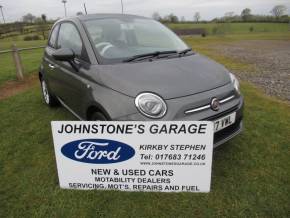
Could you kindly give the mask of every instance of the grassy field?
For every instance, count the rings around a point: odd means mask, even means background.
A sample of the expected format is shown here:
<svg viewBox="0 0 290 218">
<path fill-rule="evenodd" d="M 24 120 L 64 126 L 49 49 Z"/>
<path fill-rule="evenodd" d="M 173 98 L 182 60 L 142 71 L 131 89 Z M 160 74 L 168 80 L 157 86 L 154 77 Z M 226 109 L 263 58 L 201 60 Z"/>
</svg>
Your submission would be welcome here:
<svg viewBox="0 0 290 218">
<path fill-rule="evenodd" d="M 220 24 L 214 23 L 201 24 L 203 23 L 198 24 L 192 23 L 183 23 L 181 24 L 171 24 L 167 25 L 171 28 L 176 29 L 198 28 L 202 28 L 206 29 L 209 34 L 212 34 L 214 28 L 222 29 L 228 34 L 238 34 L 249 33 L 251 26 L 253 29 L 253 33 L 262 32 L 286 32 L 290 30 L 290 28 L 289 24 L 285 23 L 224 23 Z"/>
<path fill-rule="evenodd" d="M 265 96 L 251 85 L 243 83 L 242 88 L 246 101 L 245 116 L 245 130 L 243 134 L 225 145 L 214 152 L 212 185 L 212 191 L 208 194 L 179 193 L 175 194 L 157 193 L 126 193 L 114 191 L 72 191 L 59 189 L 50 127 L 50 120 L 73 120 L 74 118 L 64 108 L 50 109 L 42 103 L 39 88 L 34 88 L 24 93 L 0 102 L 1 129 L 0 136 L 0 217 L 225 217 L 285 217 L 289 216 L 290 186 L 289 169 L 290 161 L 289 157 L 290 107 L 284 103 L 277 101 Z"/>
<path fill-rule="evenodd" d="M 204 38 L 198 36 L 194 37 L 185 37 L 186 42 L 190 45 L 192 45 L 194 50 L 201 52 L 207 55 L 213 55 L 208 49 L 210 44 L 214 44 L 231 42 L 241 40 L 248 40 L 263 39 L 267 40 L 276 39 L 290 40 L 290 32 L 272 32 L 272 33 L 234 34 L 229 34 L 221 36 L 220 35 L 214 36 L 208 36 Z M 39 66 L 43 53 L 43 49 L 39 49 L 31 51 L 24 51 L 20 52 L 25 74 L 28 75 L 38 70 Z M 7 81 L 16 80 L 16 75 L 12 57 L 10 52 L 6 54 L 0 54 L 0 64 L 1 68 L 0 75 L 0 86 Z M 22 48 L 36 46 L 45 45 L 46 41 L 42 40 L 36 41 L 24 41 L 2 40 L 0 43 L 0 50 L 10 49 L 12 44 L 15 43 L 17 47 Z M 241 67 L 239 62 L 229 62 L 231 68 Z M 228 58 L 216 55 L 214 58 L 219 61 L 228 60 Z"/>
<path fill-rule="evenodd" d="M 290 32 L 273 32 L 271 33 L 263 33 L 241 34 L 230 34 L 224 35 L 208 36 L 204 38 L 198 36 L 194 37 L 185 37 L 186 42 L 193 47 L 194 50 L 201 52 L 207 55 L 213 55 L 208 49 L 208 45 L 213 44 L 224 43 L 236 41 L 241 40 L 255 40 L 259 39 L 270 40 L 290 40 Z M 37 49 L 32 52 L 28 51 L 23 51 L 20 53 L 24 67 L 25 73 L 27 75 L 37 71 L 43 54 L 43 49 Z M 15 69 L 11 55 L 11 52 L 6 54 L 0 54 L 0 64 L 1 68 L 0 75 L 0 86 L 7 81 L 15 80 L 16 76 Z M 12 44 L 14 43 L 20 48 L 44 45 L 47 43 L 43 40 L 33 41 L 15 41 L 11 40 L 4 40 L 0 41 L 0 50 L 10 49 Z M 241 67 L 239 62 L 232 61 L 230 67 L 236 68 L 237 67 Z M 229 59 L 217 55 L 214 57 L 218 62 Z"/>
<path fill-rule="evenodd" d="M 19 48 L 33 47 L 36 46 L 42 46 L 46 44 L 46 40 L 42 40 L 28 41 L 23 41 L 22 39 L 18 40 L 19 39 L 14 40 L 13 38 L 8 38 L 10 39 L 1 39 L 0 42 L 0 51 L 2 50 L 11 49 L 11 47 L 14 43 Z"/>
<path fill-rule="evenodd" d="M 212 191 L 208 194 L 178 193 L 130 193 L 114 191 L 72 191 L 59 189 L 50 126 L 50 120 L 75 120 L 73 116 L 63 108 L 50 109 L 42 103 L 39 87 L 34 87 L 25 92 L 0 102 L 0 124 L 1 128 L 0 137 L 0 217 L 175 217 L 289 217 L 290 211 L 289 205 L 290 199 L 289 149 L 290 137 L 290 105 L 264 95 L 260 90 L 247 83 L 242 82 L 241 87 L 246 101 L 245 110 L 245 129 L 243 134 L 214 151 L 212 182 Z M 218 55 L 210 50 L 210 45 L 244 39 L 257 39 L 261 37 L 265 39 L 286 39 L 289 33 L 268 33 L 262 35 L 258 34 L 244 35 L 230 35 L 222 37 L 214 36 L 203 38 L 190 37 L 185 39 L 194 49 L 211 57 L 226 65 L 230 69 L 244 69 L 253 67 L 245 63 Z"/>
<path fill-rule="evenodd" d="M 268 40 L 270 44 L 272 40 L 290 40 L 290 32 L 281 33 L 277 33 L 273 32 L 274 33 L 265 33 L 243 34 L 231 34 L 223 36 L 209 36 L 204 38 L 196 36 L 192 37 L 183 37 L 186 43 L 193 48 L 193 50 L 208 56 L 213 59 L 223 64 L 230 69 L 234 71 L 247 71 L 249 72 L 254 71 L 254 66 L 250 65 L 239 60 L 234 59 L 230 57 L 226 57 L 217 52 L 212 49 L 214 46 L 228 43 L 237 42 L 243 40 Z"/>
<path fill-rule="evenodd" d="M 169 28 L 205 28 L 211 34 L 213 30 L 213 28 L 217 27 L 223 29 L 226 33 L 221 35 L 210 35 L 205 38 L 198 37 L 190 38 L 188 39 L 194 49 L 198 50 L 203 49 L 202 52 L 206 54 L 210 54 L 201 46 L 204 44 L 223 42 L 229 42 L 234 40 L 249 39 L 290 39 L 289 25 L 284 23 L 244 23 L 222 24 L 217 24 L 213 23 L 207 24 L 169 24 Z M 11 53 L 6 54 L 0 54 L 0 64 L 1 68 L 0 75 L 0 86 L 4 84 L 7 81 L 15 80 L 16 78 L 14 65 L 11 57 Z M 37 71 L 43 53 L 43 49 L 39 49 L 32 52 L 26 51 L 21 53 L 22 61 L 24 66 L 24 70 L 26 75 Z M 3 50 L 10 49 L 13 43 L 15 43 L 17 47 L 21 48 L 37 46 L 43 45 L 47 44 L 45 40 L 29 41 L 23 41 L 23 36 L 18 36 L 16 37 L 11 37 L 0 40 L 0 51 Z M 255 30 L 249 34 L 249 29 L 252 26 Z"/>
<path fill-rule="evenodd" d="M 29 51 L 21 51 L 20 54 L 24 68 L 25 76 L 37 71 L 40 65 L 41 59 L 43 55 L 43 49 L 35 49 L 37 50 Z M 15 80 L 16 76 L 15 69 L 11 53 L 6 53 L 4 54 L 0 54 L 0 64 L 1 68 L 0 73 L 0 86 L 7 81 Z M 0 43 L 0 51 L 2 50 L 11 49 L 12 44 L 15 43 L 18 48 L 22 48 L 45 45 L 46 41 L 42 40 L 32 41 L 14 41 L 11 39 L 9 40 L 1 40 Z"/>
</svg>

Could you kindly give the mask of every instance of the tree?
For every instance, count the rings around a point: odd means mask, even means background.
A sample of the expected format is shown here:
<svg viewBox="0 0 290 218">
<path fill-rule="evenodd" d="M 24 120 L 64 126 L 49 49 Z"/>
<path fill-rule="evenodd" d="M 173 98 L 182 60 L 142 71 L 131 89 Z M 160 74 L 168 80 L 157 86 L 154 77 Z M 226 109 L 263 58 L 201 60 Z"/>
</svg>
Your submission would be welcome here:
<svg viewBox="0 0 290 218">
<path fill-rule="evenodd" d="M 251 17 L 252 16 L 251 13 L 251 9 L 247 8 L 246 8 L 242 10 L 241 15 L 243 21 L 248 21 Z"/>
<path fill-rule="evenodd" d="M 23 19 L 23 22 L 32 23 L 35 21 L 36 17 L 30 13 L 29 13 L 25 15 L 24 15 L 22 19 Z"/>
<path fill-rule="evenodd" d="M 159 13 L 158 12 L 154 12 L 152 15 L 152 18 L 155 20 L 160 21 L 161 19 L 161 17 Z"/>
<path fill-rule="evenodd" d="M 42 23 L 43 23 L 43 21 L 41 17 L 36 17 L 33 22 L 37 24 Z"/>
<path fill-rule="evenodd" d="M 196 12 L 194 15 L 194 20 L 197 24 L 198 23 L 201 17 L 200 12 Z"/>
<path fill-rule="evenodd" d="M 42 14 L 41 17 L 42 20 L 45 24 L 47 21 L 47 16 L 44 14 Z"/>
<path fill-rule="evenodd" d="M 233 20 L 234 16 L 234 12 L 226 12 L 223 18 L 225 20 L 223 21 L 230 22 Z"/>
<path fill-rule="evenodd" d="M 285 15 L 286 11 L 287 11 L 287 7 L 284 5 L 276 5 L 270 12 L 277 18 L 281 17 L 281 16 Z"/>
<path fill-rule="evenodd" d="M 177 23 L 179 20 L 177 16 L 172 13 L 164 17 L 164 20 L 172 23 Z"/>
<path fill-rule="evenodd" d="M 47 22 L 47 18 L 45 14 L 42 14 L 41 17 L 36 18 L 34 21 L 36 24 L 37 22 L 37 28 L 36 26 L 38 33 L 39 31 L 42 35 L 44 40 L 47 38 L 47 27 L 48 29 L 46 22 Z"/>
<path fill-rule="evenodd" d="M 234 17 L 234 12 L 227 12 L 224 14 L 226 15 L 224 16 L 229 18 Z"/>
</svg>

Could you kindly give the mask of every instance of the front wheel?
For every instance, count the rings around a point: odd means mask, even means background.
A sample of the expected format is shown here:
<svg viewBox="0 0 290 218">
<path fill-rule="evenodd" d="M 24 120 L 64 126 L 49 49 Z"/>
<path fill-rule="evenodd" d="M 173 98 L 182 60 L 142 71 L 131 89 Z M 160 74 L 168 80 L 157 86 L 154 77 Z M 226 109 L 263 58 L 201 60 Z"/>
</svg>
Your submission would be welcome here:
<svg viewBox="0 0 290 218">
<path fill-rule="evenodd" d="M 49 89 L 45 80 L 41 80 L 41 88 L 43 97 L 45 104 L 52 107 L 58 105 L 58 100 L 50 93 Z"/>
</svg>

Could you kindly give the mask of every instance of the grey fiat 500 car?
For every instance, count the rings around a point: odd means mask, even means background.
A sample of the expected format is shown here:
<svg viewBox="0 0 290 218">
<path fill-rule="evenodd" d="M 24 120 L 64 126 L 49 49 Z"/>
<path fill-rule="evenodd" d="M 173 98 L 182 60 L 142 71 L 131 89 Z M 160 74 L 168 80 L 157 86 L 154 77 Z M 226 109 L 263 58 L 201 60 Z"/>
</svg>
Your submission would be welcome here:
<svg viewBox="0 0 290 218">
<path fill-rule="evenodd" d="M 243 98 L 240 93 L 238 81 L 234 75 L 221 65 L 206 57 L 192 51 L 181 39 L 165 26 L 154 20 L 140 16 L 113 14 L 96 14 L 63 19 L 56 22 L 52 28 L 39 73 L 44 100 L 47 105 L 53 106 L 60 103 L 81 120 L 115 120 L 124 121 L 129 120 L 133 121 L 166 120 L 206 120 L 213 121 L 215 126 L 214 145 L 218 146 L 241 132 L 242 128 Z"/>
</svg>

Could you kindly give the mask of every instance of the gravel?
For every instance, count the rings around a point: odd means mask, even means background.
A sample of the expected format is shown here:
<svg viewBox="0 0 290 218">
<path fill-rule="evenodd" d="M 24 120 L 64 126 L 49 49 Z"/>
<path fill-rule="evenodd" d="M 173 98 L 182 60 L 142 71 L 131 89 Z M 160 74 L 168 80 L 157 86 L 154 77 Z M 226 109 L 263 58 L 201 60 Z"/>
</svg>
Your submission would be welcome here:
<svg viewBox="0 0 290 218">
<path fill-rule="evenodd" d="M 244 72 L 240 71 L 234 72 L 243 80 L 250 81 L 265 90 L 265 92 L 269 95 L 275 96 L 283 100 L 290 101 L 290 40 L 251 40 L 247 41 L 242 41 L 220 45 L 213 47 L 224 55 L 237 59 L 244 63 L 248 63 L 255 66 L 255 72 Z"/>
</svg>

